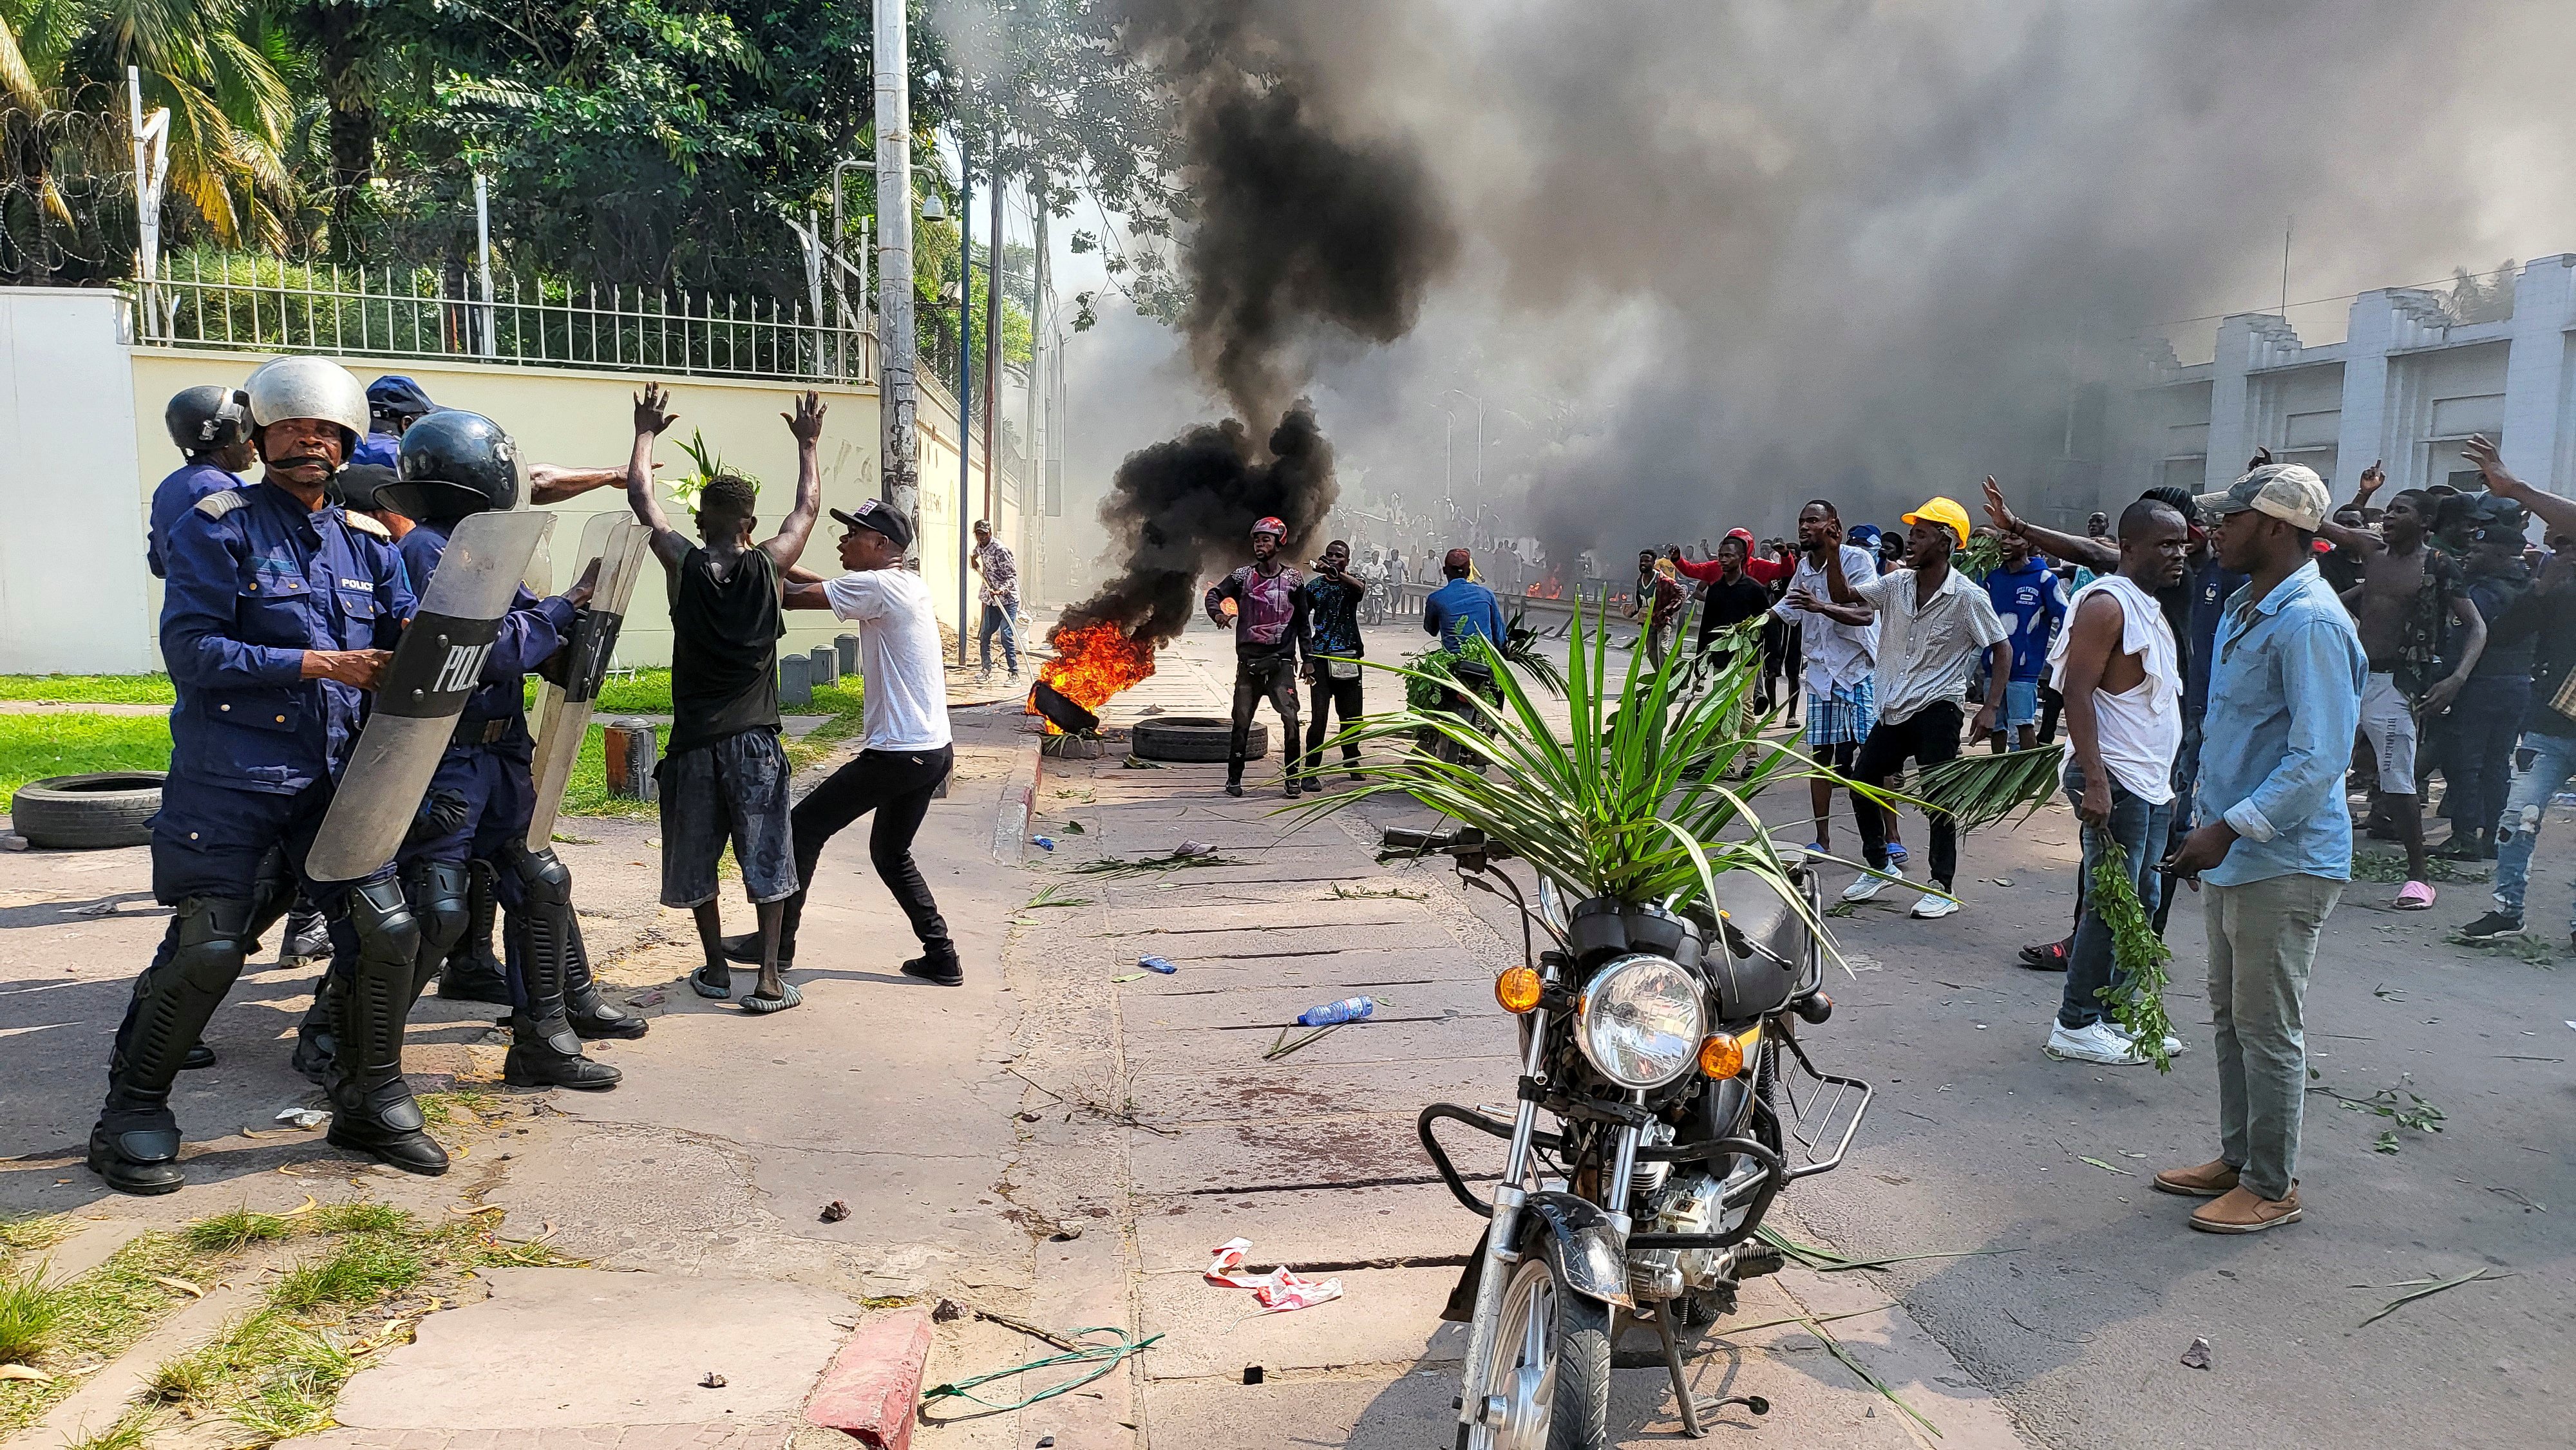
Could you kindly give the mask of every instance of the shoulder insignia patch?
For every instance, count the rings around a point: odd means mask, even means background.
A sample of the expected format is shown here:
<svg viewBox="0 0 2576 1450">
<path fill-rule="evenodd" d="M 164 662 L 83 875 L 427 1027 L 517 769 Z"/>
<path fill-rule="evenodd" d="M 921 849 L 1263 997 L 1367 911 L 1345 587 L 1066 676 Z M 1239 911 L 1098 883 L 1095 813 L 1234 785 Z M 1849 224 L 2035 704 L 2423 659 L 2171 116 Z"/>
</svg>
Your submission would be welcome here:
<svg viewBox="0 0 2576 1450">
<path fill-rule="evenodd" d="M 392 534 L 386 526 L 367 514 L 353 510 L 345 510 L 343 519 L 349 527 L 373 536 L 384 542 L 392 543 Z"/>
<path fill-rule="evenodd" d="M 194 506 L 195 511 L 210 519 L 220 520 L 247 505 L 248 499 L 239 489 L 225 489 L 210 494 L 200 499 Z"/>
</svg>

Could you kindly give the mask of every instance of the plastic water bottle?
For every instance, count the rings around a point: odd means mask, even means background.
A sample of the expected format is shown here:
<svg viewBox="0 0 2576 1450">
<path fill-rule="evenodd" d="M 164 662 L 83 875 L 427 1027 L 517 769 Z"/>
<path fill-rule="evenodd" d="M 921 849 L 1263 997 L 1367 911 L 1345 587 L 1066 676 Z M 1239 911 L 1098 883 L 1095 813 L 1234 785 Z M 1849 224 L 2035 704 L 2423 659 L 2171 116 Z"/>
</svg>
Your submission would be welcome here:
<svg viewBox="0 0 2576 1450">
<path fill-rule="evenodd" d="M 1361 996 L 1309 1008 L 1296 1019 L 1301 1026 L 1316 1027 L 1369 1019 L 1377 1006 L 1371 997 Z"/>
<path fill-rule="evenodd" d="M 1033 843 L 1045 850 L 1051 852 L 1055 849 L 1056 843 L 1052 838 L 1044 835 L 1032 836 Z"/>
<path fill-rule="evenodd" d="M 1137 966 L 1142 969 L 1164 975 L 1176 974 L 1178 969 L 1177 965 L 1160 956 L 1150 955 L 1138 958 Z"/>
</svg>

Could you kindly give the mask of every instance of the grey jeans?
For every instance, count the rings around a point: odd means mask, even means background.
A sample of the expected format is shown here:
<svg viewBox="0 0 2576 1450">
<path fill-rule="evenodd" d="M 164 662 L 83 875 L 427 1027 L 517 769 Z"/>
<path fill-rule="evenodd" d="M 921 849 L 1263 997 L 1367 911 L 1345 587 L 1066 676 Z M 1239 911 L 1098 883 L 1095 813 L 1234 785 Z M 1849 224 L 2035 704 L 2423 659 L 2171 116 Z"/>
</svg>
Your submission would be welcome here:
<svg viewBox="0 0 2576 1450">
<path fill-rule="evenodd" d="M 2239 1169 L 2241 1185 L 2265 1201 L 2285 1198 L 2295 1180 L 2305 1088 L 2304 995 L 2322 927 L 2339 899 L 2345 882 L 2295 873 L 2233 886 L 2210 886 L 2205 909 L 2209 958 L 2208 991 L 2214 1020 L 2220 1096 L 2221 1158 Z"/>
</svg>

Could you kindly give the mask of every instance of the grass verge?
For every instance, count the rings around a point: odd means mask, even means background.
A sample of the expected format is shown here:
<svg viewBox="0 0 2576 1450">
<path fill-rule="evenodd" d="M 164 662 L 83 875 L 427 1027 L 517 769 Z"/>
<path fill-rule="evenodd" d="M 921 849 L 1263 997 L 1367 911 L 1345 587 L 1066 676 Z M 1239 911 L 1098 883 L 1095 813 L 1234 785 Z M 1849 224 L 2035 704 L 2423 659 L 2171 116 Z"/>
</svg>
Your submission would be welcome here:
<svg viewBox="0 0 2576 1450">
<path fill-rule="evenodd" d="M 50 1319 L 42 1344 L 21 1362 L 50 1376 L 43 1380 L 0 1380 L 0 1436 L 13 1433 L 41 1418 L 47 1408 L 79 1386 L 79 1372 L 117 1356 L 172 1310 L 198 1297 L 185 1286 L 203 1286 L 224 1257 L 199 1251 L 181 1234 L 149 1233 L 128 1244 L 96 1270 L 43 1289 L 52 1301 Z"/>
<path fill-rule="evenodd" d="M 325 1244 L 272 1283 L 260 1308 L 228 1323 L 211 1342 L 157 1366 L 146 1381 L 147 1400 L 130 1417 L 176 1412 L 193 1420 L 221 1419 L 261 1444 L 327 1429 L 339 1390 L 378 1350 L 406 1341 L 420 1317 L 456 1300 L 470 1271 L 489 1266 L 559 1266 L 568 1263 L 539 1244 L 505 1242 L 492 1237 L 481 1218 L 434 1229 L 387 1205 L 356 1199 L 318 1209 L 309 1218 L 312 1235 Z"/>
<path fill-rule="evenodd" d="M 62 775 L 129 770 L 166 771 L 172 748 L 167 720 L 160 716 L 126 716 L 63 712 L 27 714 L 0 714 L 0 799 L 8 798 L 29 781 Z"/>
<path fill-rule="evenodd" d="M 0 674 L 0 701 L 72 703 L 167 704 L 175 700 L 173 685 L 166 673 L 131 675 L 60 675 Z"/>
</svg>

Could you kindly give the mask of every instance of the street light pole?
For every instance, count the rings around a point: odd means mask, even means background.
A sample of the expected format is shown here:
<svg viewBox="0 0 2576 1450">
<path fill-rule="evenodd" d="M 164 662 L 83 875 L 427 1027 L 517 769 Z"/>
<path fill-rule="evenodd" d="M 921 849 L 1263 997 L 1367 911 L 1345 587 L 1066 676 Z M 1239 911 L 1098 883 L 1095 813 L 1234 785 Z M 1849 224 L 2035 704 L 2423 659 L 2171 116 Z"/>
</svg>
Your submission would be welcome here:
<svg viewBox="0 0 2576 1450">
<path fill-rule="evenodd" d="M 882 499 L 913 526 L 914 544 L 907 551 L 911 568 L 920 568 L 921 515 L 917 458 L 917 352 L 913 297 L 913 197 L 910 154 L 907 0 L 874 0 L 873 27 L 878 326 L 878 375 L 881 428 L 880 485 Z"/>
<path fill-rule="evenodd" d="M 972 275 L 974 268 L 972 224 L 971 132 L 961 124 L 958 132 L 961 163 L 957 217 L 960 247 L 958 415 L 960 470 L 956 504 L 958 527 L 957 584 L 958 665 L 966 664 L 971 538 L 968 504 L 973 475 L 973 375 L 974 371 Z"/>
</svg>

